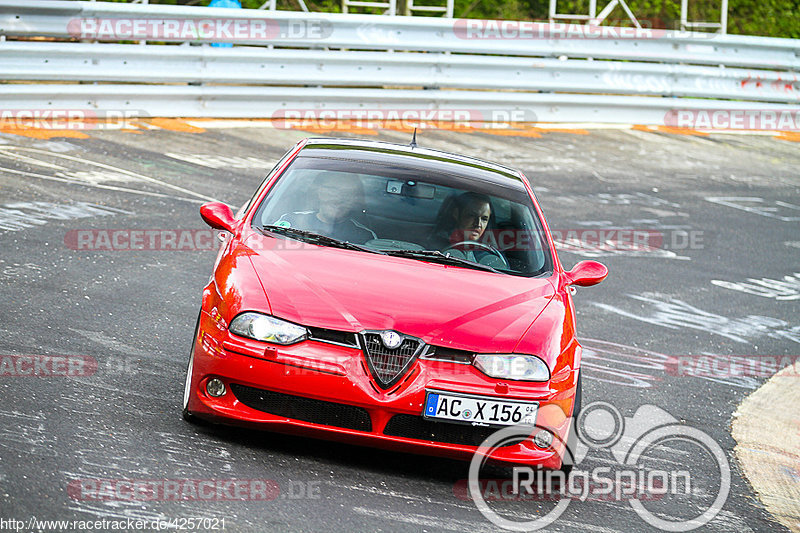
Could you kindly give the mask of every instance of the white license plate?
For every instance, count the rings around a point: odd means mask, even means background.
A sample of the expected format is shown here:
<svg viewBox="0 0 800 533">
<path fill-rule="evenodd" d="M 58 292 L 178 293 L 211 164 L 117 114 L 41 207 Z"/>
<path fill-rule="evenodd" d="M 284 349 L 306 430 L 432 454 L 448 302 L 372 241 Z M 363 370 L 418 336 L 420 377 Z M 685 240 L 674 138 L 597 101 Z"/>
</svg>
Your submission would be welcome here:
<svg viewBox="0 0 800 533">
<path fill-rule="evenodd" d="M 465 395 L 435 391 L 427 391 L 423 414 L 424 418 L 449 420 L 480 425 L 494 425 L 535 424 L 538 405 L 538 402 L 526 402 L 510 400 L 500 400 L 486 397 Z"/>
</svg>

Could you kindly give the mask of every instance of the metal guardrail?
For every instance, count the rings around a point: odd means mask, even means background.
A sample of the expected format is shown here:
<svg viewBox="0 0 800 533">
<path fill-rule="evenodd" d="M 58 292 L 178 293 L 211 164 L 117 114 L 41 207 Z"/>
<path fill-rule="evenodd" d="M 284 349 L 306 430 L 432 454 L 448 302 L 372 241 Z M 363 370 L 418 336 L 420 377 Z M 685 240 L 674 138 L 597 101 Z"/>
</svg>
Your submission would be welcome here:
<svg viewBox="0 0 800 533">
<path fill-rule="evenodd" d="M 363 111 L 362 122 L 389 123 L 395 110 L 401 115 L 407 110 L 412 120 L 426 120 L 423 109 L 441 112 L 431 115 L 430 122 L 444 122 L 449 115 L 453 120 L 478 124 L 501 121 L 554 123 L 561 122 L 580 122 L 664 125 L 666 115 L 676 110 L 793 110 L 797 113 L 797 106 L 730 101 L 721 105 L 717 101 L 698 99 L 676 99 L 629 96 L 541 93 L 532 98 L 529 93 L 443 90 L 439 91 L 391 89 L 299 88 L 243 86 L 109 85 L 105 84 L 69 85 L 42 84 L 28 86 L 22 94 L 14 85 L 0 85 L 0 108 L 15 109 L 29 109 L 32 102 L 49 103 L 53 109 L 84 109 L 88 107 L 100 110 L 129 110 L 135 115 L 168 117 L 251 118 L 287 118 L 302 122 L 312 110 L 315 116 L 308 121 L 311 125 L 318 119 L 324 122 L 336 117 L 353 118 Z"/>
<path fill-rule="evenodd" d="M 74 37 L 69 22 L 84 19 L 139 19 L 146 20 L 179 19 L 197 22 L 214 18 L 271 21 L 277 33 L 269 39 L 250 38 L 239 43 L 309 48 L 380 49 L 455 53 L 557 57 L 633 60 L 800 70 L 800 46 L 796 40 L 654 30 L 653 37 L 612 39 L 573 38 L 565 32 L 560 39 L 534 38 L 515 38 L 509 34 L 518 31 L 525 33 L 527 26 L 508 21 L 504 27 L 480 26 L 484 21 L 442 19 L 422 17 L 390 17 L 277 11 L 239 10 L 162 5 L 143 5 L 106 2 L 72 2 L 53 0 L 0 0 L 0 34 L 22 36 Z M 158 40 L 185 42 L 182 37 L 166 37 Z M 304 28 L 312 28 L 309 34 L 295 36 Z M 208 42 L 212 40 L 199 38 L 192 42 Z M 548 25 L 542 23 L 534 32 Z"/>
<path fill-rule="evenodd" d="M 521 58 L 517 57 L 465 56 L 439 54 L 276 49 L 241 47 L 225 49 L 196 46 L 165 47 L 156 45 L 138 46 L 111 44 L 70 44 L 9 41 L 0 46 L 0 64 L 5 77 L 16 80 L 160 83 L 246 84 L 380 87 L 384 86 L 497 90 L 532 90 L 557 92 L 633 94 L 788 102 L 800 102 L 800 87 L 788 91 L 784 73 L 733 68 L 646 63 Z"/>
<path fill-rule="evenodd" d="M 0 107 L 8 109 L 87 107 L 133 110 L 155 116 L 269 117 L 283 109 L 353 107 L 375 109 L 395 108 L 472 109 L 500 112 L 520 109 L 534 113 L 538 121 L 663 124 L 665 113 L 675 109 L 796 109 L 800 96 L 800 41 L 746 36 L 669 32 L 623 37 L 623 30 L 606 29 L 605 39 L 567 34 L 581 27 L 550 26 L 561 38 L 540 38 L 542 27 L 530 23 L 452 20 L 433 18 L 286 12 L 90 2 L 0 0 L 0 34 L 9 38 L 47 38 L 79 40 L 81 20 L 107 21 L 191 21 L 196 25 L 212 19 L 234 19 L 266 29 L 263 38 L 255 34 L 226 40 L 243 46 L 216 49 L 203 44 L 219 38 L 196 36 L 183 45 L 7 41 L 0 42 L 0 74 L 4 80 L 50 82 L 46 84 L 0 84 Z M 154 39 L 152 33 L 138 33 L 120 35 L 88 35 L 102 41 Z M 187 39 L 161 34 L 157 41 L 183 41 Z M 54 82 L 87 82 L 103 82 L 92 85 Z"/>
</svg>

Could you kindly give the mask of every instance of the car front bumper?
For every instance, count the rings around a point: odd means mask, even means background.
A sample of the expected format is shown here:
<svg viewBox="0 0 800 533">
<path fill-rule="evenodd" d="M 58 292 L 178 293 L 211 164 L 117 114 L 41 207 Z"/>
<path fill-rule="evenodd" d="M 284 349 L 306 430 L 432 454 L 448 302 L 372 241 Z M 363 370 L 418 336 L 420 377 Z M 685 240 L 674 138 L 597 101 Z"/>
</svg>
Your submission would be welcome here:
<svg viewBox="0 0 800 533">
<path fill-rule="evenodd" d="M 553 445 L 543 449 L 534 444 L 531 433 L 486 454 L 494 462 L 560 469 L 576 389 L 577 372 L 572 370 L 557 382 L 539 383 L 506 382 L 486 377 L 471 365 L 435 360 L 418 359 L 399 382 L 387 390 L 381 390 L 371 377 L 361 350 L 352 347 L 307 340 L 294 346 L 279 347 L 234 336 L 203 310 L 193 347 L 192 370 L 187 408 L 193 415 L 212 421 L 399 451 L 470 460 L 482 441 L 497 429 L 449 422 L 430 421 L 422 417 L 426 389 L 485 396 L 494 399 L 537 401 L 539 405 L 534 433 L 546 429 L 554 434 Z M 211 378 L 222 380 L 226 393 L 216 398 L 208 394 L 206 385 Z"/>
</svg>

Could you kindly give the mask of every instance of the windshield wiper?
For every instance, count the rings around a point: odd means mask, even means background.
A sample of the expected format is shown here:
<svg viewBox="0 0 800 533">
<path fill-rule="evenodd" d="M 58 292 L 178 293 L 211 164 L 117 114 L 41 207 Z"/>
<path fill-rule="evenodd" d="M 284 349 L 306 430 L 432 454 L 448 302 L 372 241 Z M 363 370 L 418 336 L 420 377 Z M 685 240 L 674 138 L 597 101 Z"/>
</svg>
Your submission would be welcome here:
<svg viewBox="0 0 800 533">
<path fill-rule="evenodd" d="M 308 243 L 344 249 L 361 251 L 371 253 L 384 254 L 384 252 L 346 241 L 339 240 L 331 237 L 300 229 L 273 225 L 267 225 L 256 228 L 259 230 L 288 237 Z"/>
<path fill-rule="evenodd" d="M 398 257 L 403 257 L 415 259 L 425 260 L 438 263 L 477 269 L 500 273 L 498 270 L 490 266 L 475 262 L 469 260 L 447 255 L 439 251 L 429 250 L 393 250 L 384 252 L 388 255 Z"/>
</svg>

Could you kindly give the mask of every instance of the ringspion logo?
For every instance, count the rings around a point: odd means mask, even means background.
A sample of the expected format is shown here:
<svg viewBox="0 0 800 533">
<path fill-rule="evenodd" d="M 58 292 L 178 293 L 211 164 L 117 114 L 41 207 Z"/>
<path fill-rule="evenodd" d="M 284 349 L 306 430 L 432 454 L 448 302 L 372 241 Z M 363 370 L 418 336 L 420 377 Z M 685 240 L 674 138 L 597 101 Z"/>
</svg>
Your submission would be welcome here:
<svg viewBox="0 0 800 533">
<path fill-rule="evenodd" d="M 582 408 L 579 416 L 570 423 L 577 436 L 573 445 L 562 440 L 557 431 L 545 426 L 521 424 L 500 429 L 485 439 L 471 459 L 466 490 L 480 512 L 494 525 L 509 531 L 535 531 L 553 524 L 574 500 L 625 501 L 644 522 L 660 530 L 678 532 L 691 531 L 712 521 L 722 509 L 730 493 L 731 471 L 726 453 L 714 439 L 701 430 L 684 424 L 665 410 L 650 404 L 639 406 L 632 416 L 625 416 L 615 407 L 605 402 L 594 402 Z M 514 466 L 511 482 L 499 484 L 479 477 L 483 466 L 492 455 L 506 447 L 533 438 L 533 443 L 542 432 L 551 435 L 542 446 L 561 456 L 563 462 L 574 467 L 568 472 L 561 470 L 545 471 L 527 466 Z M 507 508 L 496 502 L 533 501 L 554 503 L 535 513 L 505 513 Z M 675 509 L 671 502 L 691 496 L 695 502 L 685 515 L 673 516 Z M 582 465 L 590 449 L 595 456 L 610 453 L 614 462 L 597 467 L 598 458 L 594 457 Z M 464 494 L 463 485 L 457 484 L 454 490 L 457 497 Z M 682 462 L 674 461 L 675 448 L 682 452 Z"/>
</svg>

